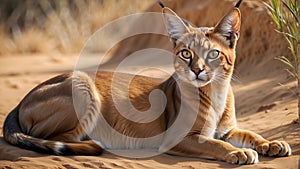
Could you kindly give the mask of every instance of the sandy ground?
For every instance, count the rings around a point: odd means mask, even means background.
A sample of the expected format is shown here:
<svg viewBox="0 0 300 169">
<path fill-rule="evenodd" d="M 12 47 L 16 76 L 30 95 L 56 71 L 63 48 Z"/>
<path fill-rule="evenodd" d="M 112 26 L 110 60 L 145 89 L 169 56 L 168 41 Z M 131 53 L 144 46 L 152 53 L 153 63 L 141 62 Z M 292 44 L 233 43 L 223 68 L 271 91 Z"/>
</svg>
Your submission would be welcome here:
<svg viewBox="0 0 300 169">
<path fill-rule="evenodd" d="M 260 163 L 252 166 L 242 166 L 242 168 L 297 168 L 300 150 L 299 124 L 292 123 L 297 117 L 297 100 L 293 93 L 296 84 L 287 80 L 282 86 L 275 82 L 274 78 L 267 78 L 252 80 L 253 76 L 247 76 L 247 78 L 238 78 L 238 82 L 233 82 L 237 101 L 238 123 L 241 128 L 250 129 L 260 134 L 269 139 L 286 140 L 292 147 L 293 151 L 293 155 L 289 157 L 278 158 L 260 157 Z M 0 137 L 0 168 L 30 168 L 34 167 L 39 168 L 214 168 L 218 167 L 223 168 L 228 168 L 237 167 L 236 165 L 232 165 L 222 162 L 201 159 L 172 156 L 163 154 L 150 159 L 129 159 L 120 157 L 106 152 L 101 156 L 97 157 L 77 156 L 70 156 L 64 157 L 41 154 L 11 146 Z M 55 75 L 72 69 L 77 59 L 76 56 L 69 57 L 55 58 L 43 56 L 11 56 L 0 58 L 1 67 L 0 70 L 0 84 L 1 88 L 0 103 L 0 119 L 1 129 L 5 117 L 8 113 L 32 87 L 43 81 Z"/>
<path fill-rule="evenodd" d="M 238 56 L 234 76 L 233 84 L 236 101 L 238 124 L 240 128 L 249 129 L 260 134 L 264 137 L 271 140 L 285 140 L 292 146 L 292 156 L 279 158 L 259 157 L 260 163 L 249 166 L 239 166 L 211 160 L 173 156 L 163 154 L 152 158 L 144 159 L 130 159 L 117 156 L 106 152 L 101 156 L 55 156 L 42 154 L 22 149 L 9 145 L 3 140 L 2 133 L 2 128 L 3 122 L 10 110 L 14 108 L 30 89 L 41 82 L 60 73 L 73 70 L 75 64 L 78 56 L 58 56 L 34 55 L 6 56 L 0 57 L 0 163 L 0 168 L 115 168 L 187 168 L 187 169 L 198 168 L 299 168 L 300 146 L 300 128 L 299 123 L 292 122 L 297 118 L 297 101 L 296 92 L 297 88 L 296 84 L 284 70 L 285 66 L 273 57 L 288 54 L 289 53 L 283 38 L 276 33 L 264 11 L 256 11 L 257 7 L 257 3 L 249 4 L 241 7 L 243 15 L 243 22 L 242 29 L 237 51 Z M 193 15 L 187 15 L 192 12 L 185 9 L 178 10 L 179 15 L 193 22 L 197 20 L 196 25 L 211 25 L 211 19 L 203 19 L 200 21 Z M 201 6 L 196 8 L 200 13 L 206 12 L 218 5 L 229 7 L 231 3 L 215 0 L 213 0 L 203 6 L 208 5 L 205 9 Z M 224 11 L 220 10 L 215 12 L 212 18 L 219 18 Z M 175 3 L 170 2 L 169 6 L 176 11 L 179 5 Z M 158 41 L 152 38 L 147 44 L 155 43 Z M 187 7 L 192 7 L 194 2 L 188 2 Z M 123 48 L 116 51 L 122 53 L 126 53 Z M 152 11 L 159 10 L 155 7 L 148 9 Z M 120 55 L 119 59 L 123 59 Z"/>
</svg>

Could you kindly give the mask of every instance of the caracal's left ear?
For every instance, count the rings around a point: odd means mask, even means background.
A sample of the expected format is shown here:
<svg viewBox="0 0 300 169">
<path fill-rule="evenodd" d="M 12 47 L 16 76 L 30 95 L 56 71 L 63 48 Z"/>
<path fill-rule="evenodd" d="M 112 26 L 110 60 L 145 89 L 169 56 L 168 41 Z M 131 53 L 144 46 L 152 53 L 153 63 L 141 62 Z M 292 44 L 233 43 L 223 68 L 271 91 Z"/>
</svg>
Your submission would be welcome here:
<svg viewBox="0 0 300 169">
<path fill-rule="evenodd" d="M 230 48 L 236 47 L 235 46 L 240 34 L 241 18 L 241 14 L 239 9 L 235 7 L 226 15 L 225 15 L 217 25 L 214 30 L 215 35 L 216 34 L 227 43 Z"/>
<path fill-rule="evenodd" d="M 162 13 L 163 13 L 163 17 L 166 28 L 169 35 L 169 36 L 174 43 L 176 43 L 178 39 L 179 39 L 186 33 L 190 32 L 189 27 L 188 29 L 189 24 L 185 21 L 180 18 L 177 14 L 170 9 L 166 7 L 164 7 Z"/>
</svg>

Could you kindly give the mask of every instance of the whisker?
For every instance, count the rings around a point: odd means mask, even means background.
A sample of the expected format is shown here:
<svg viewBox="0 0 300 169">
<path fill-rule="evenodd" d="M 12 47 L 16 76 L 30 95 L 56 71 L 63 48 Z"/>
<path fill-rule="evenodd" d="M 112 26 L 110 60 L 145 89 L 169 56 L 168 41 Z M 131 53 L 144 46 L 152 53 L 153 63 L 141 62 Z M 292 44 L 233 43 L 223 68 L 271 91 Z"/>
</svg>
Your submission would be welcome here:
<svg viewBox="0 0 300 169">
<path fill-rule="evenodd" d="M 209 75 L 213 76 L 212 83 L 219 84 L 223 84 L 225 80 L 228 80 L 229 76 L 230 75 L 226 73 L 218 74 L 214 74 L 210 73 Z"/>
<path fill-rule="evenodd" d="M 241 81 L 240 81 L 238 76 L 234 74 L 232 74 L 232 78 L 231 76 L 232 81 L 239 83 L 241 83 Z"/>
</svg>

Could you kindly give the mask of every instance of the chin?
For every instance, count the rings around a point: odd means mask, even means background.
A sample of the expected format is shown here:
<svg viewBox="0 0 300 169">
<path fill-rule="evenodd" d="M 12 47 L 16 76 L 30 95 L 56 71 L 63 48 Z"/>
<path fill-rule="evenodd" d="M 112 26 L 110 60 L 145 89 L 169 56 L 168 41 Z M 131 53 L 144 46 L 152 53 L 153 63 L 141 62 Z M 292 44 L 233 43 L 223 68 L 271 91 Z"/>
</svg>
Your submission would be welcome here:
<svg viewBox="0 0 300 169">
<path fill-rule="evenodd" d="M 206 81 L 202 81 L 202 80 L 195 79 L 195 80 L 190 81 L 191 84 L 198 88 L 203 87 L 209 84 L 210 82 L 210 80 Z"/>
</svg>

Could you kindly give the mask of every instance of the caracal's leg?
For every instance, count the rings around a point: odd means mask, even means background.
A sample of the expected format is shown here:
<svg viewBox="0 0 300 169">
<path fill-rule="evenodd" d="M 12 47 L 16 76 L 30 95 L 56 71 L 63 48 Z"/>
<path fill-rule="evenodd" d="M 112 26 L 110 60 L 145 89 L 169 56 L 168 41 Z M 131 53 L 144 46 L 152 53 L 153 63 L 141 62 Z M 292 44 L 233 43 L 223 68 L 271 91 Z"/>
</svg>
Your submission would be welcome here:
<svg viewBox="0 0 300 169">
<path fill-rule="evenodd" d="M 210 159 L 214 159 L 224 161 L 231 163 L 242 164 L 250 164 L 257 163 L 258 161 L 258 156 L 257 152 L 251 149 L 241 148 L 237 148 L 228 143 L 221 140 L 218 140 L 209 138 L 199 135 L 194 135 L 185 137 L 183 141 L 181 141 L 178 145 L 171 149 L 168 153 L 189 156 L 198 157 Z"/>
</svg>

